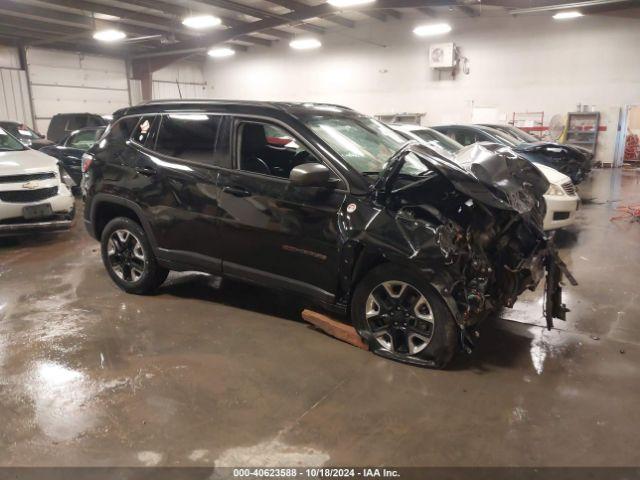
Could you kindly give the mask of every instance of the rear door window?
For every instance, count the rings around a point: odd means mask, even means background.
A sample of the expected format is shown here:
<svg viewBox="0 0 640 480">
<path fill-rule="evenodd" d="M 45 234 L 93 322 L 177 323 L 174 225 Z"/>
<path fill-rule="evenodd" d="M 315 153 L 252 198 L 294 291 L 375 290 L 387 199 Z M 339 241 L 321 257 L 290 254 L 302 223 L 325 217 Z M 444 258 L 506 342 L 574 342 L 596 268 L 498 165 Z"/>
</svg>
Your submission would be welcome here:
<svg viewBox="0 0 640 480">
<path fill-rule="evenodd" d="M 108 135 L 112 142 L 117 142 L 123 144 L 129 140 L 136 125 L 139 119 L 136 117 L 126 117 L 121 119 L 116 122 L 110 127 Z"/>
<path fill-rule="evenodd" d="M 163 115 L 160 124 L 155 149 L 158 153 L 172 157 L 202 163 L 212 164 L 215 145 L 222 118 L 221 116 L 201 113 L 177 113 Z"/>
</svg>

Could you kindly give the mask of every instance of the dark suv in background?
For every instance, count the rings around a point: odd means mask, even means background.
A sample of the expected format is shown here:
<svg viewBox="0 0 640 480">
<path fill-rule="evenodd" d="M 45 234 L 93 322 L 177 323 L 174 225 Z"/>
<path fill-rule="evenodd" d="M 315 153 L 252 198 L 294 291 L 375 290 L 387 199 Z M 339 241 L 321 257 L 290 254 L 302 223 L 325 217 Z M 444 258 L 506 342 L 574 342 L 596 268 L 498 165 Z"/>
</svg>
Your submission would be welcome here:
<svg viewBox="0 0 640 480">
<path fill-rule="evenodd" d="M 58 159 L 63 167 L 71 177 L 76 185 L 80 185 L 82 177 L 81 163 L 83 154 L 97 142 L 106 130 L 106 126 L 89 127 L 74 131 L 58 143 L 49 145 L 41 148 L 41 152 L 54 157 Z"/>
<path fill-rule="evenodd" d="M 101 115 L 90 113 L 61 113 L 53 116 L 50 122 L 47 132 L 47 138 L 54 143 L 59 143 L 75 131 L 89 127 L 106 127 L 110 122 Z"/>
<path fill-rule="evenodd" d="M 533 165 L 505 149 L 492 152 L 481 148 L 472 150 L 479 157 L 449 160 L 428 147 L 407 141 L 378 121 L 337 105 L 209 101 L 153 102 L 118 111 L 104 137 L 83 156 L 85 220 L 89 233 L 100 241 L 103 263 L 114 282 L 125 291 L 138 294 L 153 292 L 167 277 L 169 270 L 196 270 L 299 293 L 311 303 L 345 315 L 374 352 L 403 362 L 436 367 L 445 366 L 459 347 L 470 349 L 476 328 L 487 315 L 513 303 L 523 290 L 534 287 L 547 273 L 547 320 L 564 317 L 559 281 L 565 269 L 552 244 L 541 230 L 547 181 Z"/>
</svg>

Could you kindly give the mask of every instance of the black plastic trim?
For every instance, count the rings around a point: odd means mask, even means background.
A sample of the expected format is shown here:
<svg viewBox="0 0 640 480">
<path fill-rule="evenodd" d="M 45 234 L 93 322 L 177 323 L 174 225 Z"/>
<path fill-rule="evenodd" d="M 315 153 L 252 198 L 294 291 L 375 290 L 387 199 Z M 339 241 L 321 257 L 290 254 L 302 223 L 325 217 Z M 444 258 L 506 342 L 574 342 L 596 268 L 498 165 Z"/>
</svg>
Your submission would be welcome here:
<svg viewBox="0 0 640 480">
<path fill-rule="evenodd" d="M 318 287 L 309 284 L 271 273 L 225 261 L 223 264 L 223 275 L 227 277 L 233 278 L 262 286 L 290 291 L 314 298 L 324 303 L 333 304 L 335 300 L 334 295 Z"/>
</svg>

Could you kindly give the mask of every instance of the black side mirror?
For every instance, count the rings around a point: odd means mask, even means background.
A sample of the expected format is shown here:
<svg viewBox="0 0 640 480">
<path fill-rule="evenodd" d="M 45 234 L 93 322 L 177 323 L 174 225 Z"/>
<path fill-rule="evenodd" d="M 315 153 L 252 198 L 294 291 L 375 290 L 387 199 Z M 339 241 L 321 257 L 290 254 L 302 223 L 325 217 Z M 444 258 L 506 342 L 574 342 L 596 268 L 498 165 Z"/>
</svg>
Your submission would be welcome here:
<svg viewBox="0 0 640 480">
<path fill-rule="evenodd" d="M 318 163 L 305 163 L 296 167 L 291 170 L 289 178 L 292 185 L 304 187 L 325 187 L 330 185 L 332 173 L 325 165 Z"/>
</svg>

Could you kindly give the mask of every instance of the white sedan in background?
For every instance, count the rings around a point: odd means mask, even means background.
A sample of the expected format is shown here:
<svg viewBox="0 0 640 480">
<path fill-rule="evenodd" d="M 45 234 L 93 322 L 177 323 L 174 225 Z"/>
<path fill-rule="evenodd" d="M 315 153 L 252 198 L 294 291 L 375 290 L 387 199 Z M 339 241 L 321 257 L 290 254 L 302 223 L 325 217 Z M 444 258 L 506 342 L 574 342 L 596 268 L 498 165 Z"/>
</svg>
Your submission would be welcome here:
<svg viewBox="0 0 640 480">
<path fill-rule="evenodd" d="M 74 199 L 69 186 L 73 183 L 66 172 L 60 168 L 56 159 L 26 147 L 14 137 L 0 127 L 0 236 L 23 234 L 35 231 L 47 231 L 68 229 L 72 226 L 75 214 Z"/>
<path fill-rule="evenodd" d="M 550 167 L 536 163 L 536 167 L 544 174 L 550 184 L 549 188 L 544 196 L 547 209 L 544 221 L 544 229 L 548 231 L 565 227 L 572 225 L 575 221 L 576 212 L 580 205 L 580 199 L 574 185 L 568 176 Z M 455 154 L 463 148 L 467 148 L 439 132 L 430 128 L 417 125 L 399 124 L 390 124 L 391 128 L 408 140 L 416 140 L 442 153 L 445 157 L 453 159 Z"/>
</svg>

